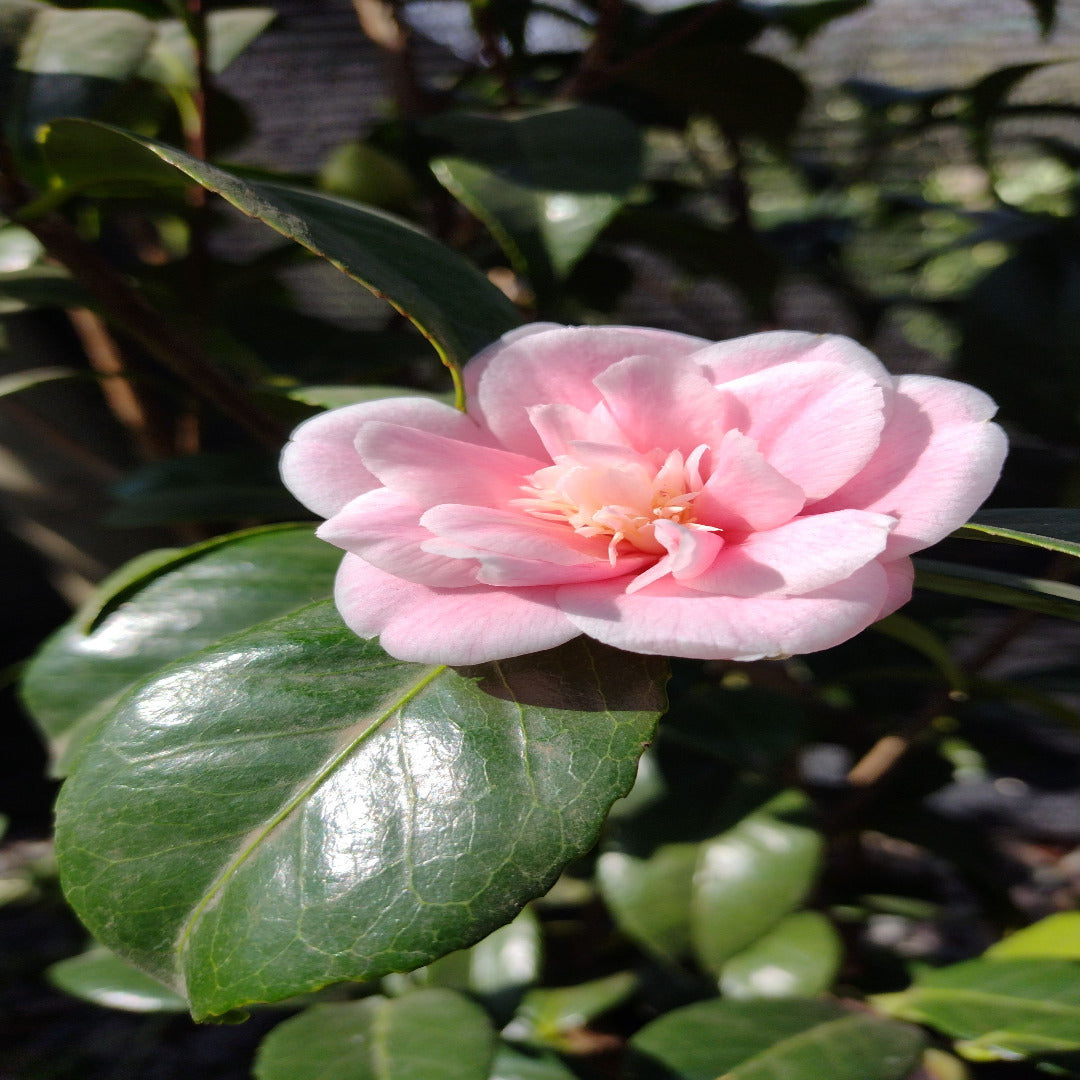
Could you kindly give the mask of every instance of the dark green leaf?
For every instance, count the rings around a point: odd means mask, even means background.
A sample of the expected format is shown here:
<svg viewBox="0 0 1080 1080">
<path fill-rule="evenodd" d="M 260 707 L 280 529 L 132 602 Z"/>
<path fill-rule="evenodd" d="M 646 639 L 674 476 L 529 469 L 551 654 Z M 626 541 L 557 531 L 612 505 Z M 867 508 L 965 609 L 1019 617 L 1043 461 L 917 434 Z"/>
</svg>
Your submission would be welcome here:
<svg viewBox="0 0 1080 1080">
<path fill-rule="evenodd" d="M 1056 18 L 1057 8 L 1057 0 L 1028 0 L 1029 5 L 1035 14 L 1038 21 L 1041 33 L 1045 37 L 1049 35 L 1053 29 Z"/>
<path fill-rule="evenodd" d="M 582 638 L 556 650 L 462 671 L 397 662 L 347 630 L 328 601 L 254 627 L 154 674 L 122 700 L 83 748 L 58 804 L 58 853 L 69 899 L 88 926 L 105 944 L 186 994 L 197 1018 L 282 998 L 334 982 L 412 969 L 484 937 L 550 886 L 565 863 L 590 847 L 612 802 L 627 790 L 662 703 L 662 663 L 620 653 Z"/>
<path fill-rule="evenodd" d="M 720 974 L 720 988 L 725 997 L 739 999 L 805 997 L 813 997 L 826 991 L 835 979 L 842 957 L 842 944 L 830 921 L 818 912 L 804 911 L 788 916 L 752 945 L 725 963 Z"/>
<path fill-rule="evenodd" d="M 893 614 L 874 624 L 872 629 L 906 645 L 928 658 L 941 673 L 951 689 L 963 693 L 967 691 L 967 676 L 952 656 L 946 644 L 929 628 L 902 614 Z"/>
<path fill-rule="evenodd" d="M 495 1057 L 490 1080 L 575 1080 L 575 1075 L 552 1054 L 528 1054 L 501 1044 Z"/>
<path fill-rule="evenodd" d="M 226 199 L 243 212 L 258 219 L 326 259 L 391 304 L 417 325 L 450 365 L 459 365 L 520 321 L 512 304 L 471 264 L 409 223 L 384 213 L 315 192 L 268 183 L 248 183 L 231 174 L 162 144 L 105 125 L 68 121 L 50 125 L 44 148 L 50 161 L 62 173 L 72 167 L 85 183 L 97 168 L 97 183 L 114 176 L 109 165 L 114 154 L 135 165 L 143 178 L 153 173 L 175 178 L 176 170 Z"/>
<path fill-rule="evenodd" d="M 916 584 L 920 587 L 947 594 L 1002 604 L 1018 608 L 1080 621 L 1080 587 L 970 566 L 925 559 L 916 559 Z"/>
<path fill-rule="evenodd" d="M 988 949 L 984 954 L 984 959 L 1003 960 L 1038 958 L 1080 960 L 1080 911 L 1058 913 L 1044 918 L 1030 926 L 1014 932 Z"/>
<path fill-rule="evenodd" d="M 24 390 L 51 382 L 77 377 L 79 373 L 70 368 L 58 367 L 42 367 L 0 376 L 0 397 L 20 392 Z"/>
<path fill-rule="evenodd" d="M 760 938 L 806 898 L 815 879 L 822 852 L 822 837 L 814 829 L 778 817 L 763 810 L 744 818 L 732 829 L 701 845 L 692 898 L 692 940 L 697 957 L 704 968 L 718 975 L 728 960 Z"/>
<path fill-rule="evenodd" d="M 621 930 L 630 938 L 649 951 L 669 961 L 676 961 L 690 950 L 690 901 L 694 872 L 697 865 L 699 844 L 686 843 L 661 845 L 645 859 L 619 850 L 602 853 L 597 865 L 597 880 L 602 896 Z"/>
<path fill-rule="evenodd" d="M 253 1067 L 257 1080 L 487 1080 L 496 1036 L 482 1009 L 452 991 L 435 989 L 414 992 L 397 999 L 371 997 L 355 1002 L 316 1005 L 277 1026 L 261 1044 Z"/>
<path fill-rule="evenodd" d="M 797 0 L 793 3 L 755 3 L 744 0 L 743 6 L 755 12 L 768 21 L 780 26 L 794 38 L 797 44 L 801 46 L 832 21 L 866 7 L 869 0 Z"/>
<path fill-rule="evenodd" d="M 187 1012 L 187 1002 L 167 987 L 129 964 L 105 948 L 97 946 L 80 955 L 55 963 L 48 968 L 47 975 L 52 983 L 69 994 L 97 1005 L 133 1012 Z"/>
<path fill-rule="evenodd" d="M 213 74 L 219 74 L 263 32 L 276 16 L 272 8 L 237 8 L 210 11 L 206 18 L 207 40 L 207 68 Z M 192 40 L 184 24 L 178 19 L 158 21 L 156 37 L 138 73 L 143 78 L 166 85 L 192 90 L 197 87 L 196 65 Z"/>
<path fill-rule="evenodd" d="M 26 669 L 22 691 L 26 706 L 51 745 L 54 756 L 66 759 L 79 741 L 134 683 L 163 665 L 204 647 L 231 633 L 329 595 L 341 552 L 314 538 L 310 527 L 278 526 L 222 538 L 185 550 L 150 553 L 124 568 L 106 582 L 97 598 L 45 644 Z"/>
<path fill-rule="evenodd" d="M 973 1060 L 1013 1059 L 1020 1057 L 1044 1057 L 1080 1051 L 1080 964 L 1066 960 L 1020 959 L 1012 960 L 976 960 L 920 973 L 911 989 L 895 994 L 877 995 L 873 1003 L 892 1015 L 931 1026 L 959 1040 L 956 1051 Z"/>
<path fill-rule="evenodd" d="M 576 985 L 552 989 L 535 989 L 526 994 L 517 1014 L 503 1032 L 507 1038 L 557 1050 L 571 1050 L 574 1045 L 574 1035 L 593 1020 L 626 1001 L 637 990 L 638 980 L 632 972 L 621 972 L 603 978 Z"/>
<path fill-rule="evenodd" d="M 8 314 L 28 308 L 51 308 L 96 307 L 96 303 L 70 277 L 62 268 L 46 265 L 38 265 L 23 270 L 0 274 L 0 314 Z"/>
<path fill-rule="evenodd" d="M 1035 509 L 1020 508 L 985 510 L 975 514 L 971 521 L 953 534 L 961 538 L 992 540 L 1038 547 L 1080 557 L 1080 509 L 1043 508 Z"/>
<path fill-rule="evenodd" d="M 902 1080 L 916 1067 L 925 1041 L 915 1028 L 879 1019 L 864 1012 L 852 1013 L 835 1002 L 795 1000 L 739 1002 L 712 999 L 675 1010 L 646 1026 L 630 1041 L 634 1052 L 634 1078 L 653 1080 L 772 1080 Z"/>
<path fill-rule="evenodd" d="M 512 118 L 471 114 L 448 114 L 426 122 L 424 132 L 450 149 L 432 162 L 432 170 L 441 183 L 487 225 L 517 269 L 543 293 L 567 275 L 622 204 L 641 174 L 642 144 L 638 129 L 619 112 L 594 106 L 579 106 L 526 113 Z"/>
<path fill-rule="evenodd" d="M 318 186 L 327 193 L 398 212 L 408 211 L 418 195 L 418 186 L 409 170 L 397 159 L 365 142 L 356 140 L 340 145 L 331 152 L 319 172 Z"/>
</svg>

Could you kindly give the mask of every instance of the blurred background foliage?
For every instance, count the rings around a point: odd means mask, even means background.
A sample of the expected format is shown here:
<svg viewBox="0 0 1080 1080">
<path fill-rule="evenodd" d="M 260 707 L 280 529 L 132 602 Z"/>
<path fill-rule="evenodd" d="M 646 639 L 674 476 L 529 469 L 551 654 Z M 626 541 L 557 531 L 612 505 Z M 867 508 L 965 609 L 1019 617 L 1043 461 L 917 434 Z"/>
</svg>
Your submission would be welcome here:
<svg viewBox="0 0 1080 1080">
<path fill-rule="evenodd" d="M 195 543 L 230 529 L 306 516 L 276 482 L 276 449 L 291 426 L 320 408 L 395 392 L 452 393 L 451 373 L 409 319 L 314 252 L 291 242 L 289 221 L 233 192 L 227 203 L 118 137 L 52 122 L 66 116 L 100 120 L 222 166 L 241 181 L 321 192 L 398 216 L 462 255 L 503 293 L 489 319 L 657 325 L 714 339 L 776 327 L 847 333 L 875 349 L 893 371 L 958 375 L 997 397 L 1015 448 L 996 505 L 1076 508 L 1080 492 L 1080 8 L 1051 0 L 353 0 L 280 0 L 274 3 L 0 1 L 0 502 L 5 519 L 1 661 L 9 683 L 32 648 L 109 571 L 146 548 Z M 1080 1015 L 1067 1013 L 1072 1032 L 1034 1030 L 1022 1000 L 1075 1002 L 1075 975 L 1041 967 L 1017 993 L 993 1038 L 948 1013 L 948 995 L 913 970 L 982 956 L 1006 932 L 1075 906 L 1080 893 L 1080 670 L 1076 624 L 923 592 L 909 609 L 839 650 L 778 664 L 678 663 L 669 718 L 601 846 L 537 906 L 547 953 L 541 961 L 535 920 L 517 926 L 518 976 L 495 945 L 390 983 L 387 998 L 321 1004 L 260 1050 L 260 1077 L 302 1077 L 289 1053 L 348 1024 L 376 1024 L 407 991 L 472 992 L 506 1028 L 494 1077 L 615 1076 L 626 1033 L 701 998 L 719 1008 L 643 1029 L 628 1055 L 632 1075 L 768 1076 L 786 1065 L 679 1058 L 697 1023 L 721 1038 L 745 1001 L 837 990 L 934 1030 L 919 1078 L 1024 1078 L 1043 1068 L 1075 1073 Z M 83 946 L 58 897 L 46 836 L 50 790 L 35 735 L 7 703 L 2 808 L 13 829 L 0 857 L 1 999 L 11 1006 L 12 1077 L 159 1077 L 244 1075 L 257 1039 L 283 1015 L 262 1013 L 241 1029 L 197 1029 L 171 1013 L 178 1005 L 93 953 L 54 971 L 54 982 L 92 1001 L 155 1012 L 143 1020 L 71 1005 L 43 984 L 40 972 Z M 943 546 L 942 557 L 1066 584 L 1073 570 L 1062 552 L 989 547 L 972 534 Z M 890 1029 L 855 1066 L 857 1080 L 909 1073 L 923 1042 L 893 1046 L 894 1072 L 883 1071 Z M 779 1038 L 833 1022 L 834 1014 L 779 1005 L 765 1026 Z M 711 888 L 707 868 L 735 849 L 747 859 L 746 888 Z M 395 262 L 395 236 L 374 222 L 375 279 Z M 469 354 L 469 311 L 454 312 L 442 340 Z M 1080 957 L 1072 924 L 1050 935 L 1055 963 Z M 989 976 L 961 965 L 944 981 L 980 987 Z M 1066 517 L 1048 535 L 1078 539 Z"/>
</svg>

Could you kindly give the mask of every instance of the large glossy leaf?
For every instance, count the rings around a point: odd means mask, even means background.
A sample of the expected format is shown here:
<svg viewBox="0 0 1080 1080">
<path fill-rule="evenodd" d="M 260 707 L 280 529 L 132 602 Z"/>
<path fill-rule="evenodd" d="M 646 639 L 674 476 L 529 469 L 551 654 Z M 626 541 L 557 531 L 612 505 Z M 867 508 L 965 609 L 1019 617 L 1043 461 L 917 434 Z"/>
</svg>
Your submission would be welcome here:
<svg viewBox="0 0 1080 1080">
<path fill-rule="evenodd" d="M 1080 1051 L 1080 963 L 1050 959 L 1021 959 L 1013 960 L 976 960 L 920 973 L 913 987 L 900 993 L 880 995 L 873 1001 L 894 1016 L 930 1025 L 959 1040 L 957 1051 L 973 1060 L 1014 1059 L 1018 1056 L 1046 1057 Z"/>
<path fill-rule="evenodd" d="M 25 670 L 22 698 L 58 760 L 66 759 L 79 741 L 134 683 L 163 665 L 209 645 L 225 635 L 329 596 L 341 553 L 314 537 L 310 526 L 276 526 L 225 537 L 192 548 L 150 554 L 125 567 L 104 584 L 96 597 L 44 645 Z"/>
<path fill-rule="evenodd" d="M 986 959 L 1001 960 L 1036 958 L 1048 958 L 1080 960 L 1080 910 L 1056 913 L 1010 935 L 988 949 L 984 955 Z"/>
<path fill-rule="evenodd" d="M 761 811 L 744 818 L 736 826 L 701 846 L 695 875 L 691 911 L 691 935 L 696 956 L 705 969 L 718 974 L 728 960 L 760 938 L 807 897 L 817 872 L 823 847 L 821 835 L 812 828 Z"/>
<path fill-rule="evenodd" d="M 747 949 L 731 958 L 721 969 L 720 986 L 725 997 L 740 999 L 763 998 L 813 997 L 828 989 L 836 976 L 842 956 L 842 944 L 836 931 L 826 917 L 815 911 L 803 911 L 785 917 L 771 930 Z"/>
<path fill-rule="evenodd" d="M 355 1002 L 317 1005 L 277 1026 L 261 1044 L 253 1069 L 257 1080 L 488 1080 L 496 1035 L 482 1009 L 450 990 L 436 989 L 414 992 L 397 999 L 371 997 Z"/>
<path fill-rule="evenodd" d="M 52 983 L 69 994 L 97 1005 L 133 1012 L 186 1012 L 187 1002 L 175 992 L 102 947 L 95 946 L 84 953 L 58 962 L 49 967 L 46 974 Z"/>
<path fill-rule="evenodd" d="M 788 1001 L 740 1001 L 710 1000 L 674 1010 L 649 1024 L 630 1040 L 634 1054 L 632 1076 L 646 1080 L 763 1080 L 901 1080 L 916 1067 L 925 1040 L 915 1028 L 882 1020 L 864 1012 L 850 1012 L 835 1002 L 792 999 Z"/>
<path fill-rule="evenodd" d="M 989 509 L 978 513 L 969 522 L 955 533 L 956 537 L 1006 542 L 1026 546 L 1033 546 L 1080 557 L 1080 510 L 1055 508 Z"/>
<path fill-rule="evenodd" d="M 1077 586 L 972 566 L 927 559 L 916 559 L 916 584 L 920 587 L 951 595 L 997 603 L 1080 622 L 1080 590 Z"/>
<path fill-rule="evenodd" d="M 620 113 L 593 105 L 524 113 L 510 118 L 469 114 L 450 114 L 428 121 L 424 130 L 452 149 L 431 163 L 437 179 L 479 218 L 485 222 L 518 271 L 527 276 L 542 293 L 567 274 L 622 204 L 641 174 L 642 142 L 638 129 Z"/>
<path fill-rule="evenodd" d="M 326 259 L 392 305 L 419 327 L 449 364 L 459 365 L 520 321 L 511 302 L 470 263 L 407 222 L 386 213 L 321 193 L 264 182 L 249 182 L 169 146 L 106 125 L 69 121 L 50 125 L 45 141 L 45 154 L 61 176 L 71 176 L 76 184 L 89 185 L 112 179 L 175 179 L 176 171 L 220 195 L 237 208 Z"/>
<path fill-rule="evenodd" d="M 613 800 L 625 794 L 662 704 L 662 662 L 625 655 L 582 638 L 551 651 L 462 671 L 400 662 L 348 631 L 328 601 L 243 631 L 154 674 L 122 700 L 81 751 L 58 805 L 57 848 L 68 898 L 90 929 L 108 946 L 186 994 L 199 1018 L 343 981 L 414 968 L 481 939 L 550 886 L 564 864 L 590 847 Z"/>
</svg>

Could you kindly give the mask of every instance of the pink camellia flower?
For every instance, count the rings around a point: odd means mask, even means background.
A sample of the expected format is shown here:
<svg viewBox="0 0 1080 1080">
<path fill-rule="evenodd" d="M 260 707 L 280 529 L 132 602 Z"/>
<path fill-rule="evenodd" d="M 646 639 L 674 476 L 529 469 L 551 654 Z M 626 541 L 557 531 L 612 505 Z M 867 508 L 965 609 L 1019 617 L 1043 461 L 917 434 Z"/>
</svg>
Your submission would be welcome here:
<svg viewBox="0 0 1080 1080">
<path fill-rule="evenodd" d="M 572 328 L 537 323 L 508 334 L 465 366 L 468 413 L 425 398 L 402 397 L 354 405 L 311 418 L 296 431 L 281 464 L 286 484 L 305 505 L 326 518 L 317 535 L 347 551 L 336 582 L 336 602 L 348 626 L 403 660 L 464 665 L 555 647 L 582 633 L 617 647 L 641 653 L 744 660 L 817 651 L 844 641 L 907 601 L 912 585 L 911 553 L 934 543 L 964 522 L 994 487 L 1007 447 L 991 399 L 971 386 L 939 377 L 890 375 L 872 354 L 846 337 L 771 331 L 715 344 L 673 332 L 627 327 Z"/>
</svg>

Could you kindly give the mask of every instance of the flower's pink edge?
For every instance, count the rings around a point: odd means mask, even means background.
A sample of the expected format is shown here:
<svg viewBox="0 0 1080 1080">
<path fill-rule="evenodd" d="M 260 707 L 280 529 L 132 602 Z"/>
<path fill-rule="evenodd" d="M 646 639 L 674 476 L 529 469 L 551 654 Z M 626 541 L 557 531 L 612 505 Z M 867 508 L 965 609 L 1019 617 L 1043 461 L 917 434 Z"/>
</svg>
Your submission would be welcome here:
<svg viewBox="0 0 1080 1080">
<path fill-rule="evenodd" d="M 529 334 L 526 327 L 510 333 L 465 365 L 463 372 L 469 413 L 485 426 L 506 449 L 533 457 L 544 456 L 544 446 L 528 415 L 530 407 L 554 403 L 568 404 L 589 413 L 602 397 L 592 380 L 613 365 L 629 357 L 645 355 L 660 361 L 680 359 L 700 350 L 708 344 L 705 340 L 673 332 L 635 327 L 555 327 L 547 324 Z"/>
<path fill-rule="evenodd" d="M 842 643 L 879 619 L 891 595 L 889 576 L 882 565 L 872 561 L 841 582 L 802 596 L 740 598 L 708 595 L 683 588 L 669 578 L 629 595 L 620 580 L 565 586 L 557 590 L 557 603 L 577 628 L 587 635 L 612 646 L 634 652 L 704 659 L 729 659 L 742 661 L 815 652 Z"/>
<path fill-rule="evenodd" d="M 283 450 L 280 467 L 284 484 L 302 504 L 321 517 L 331 517 L 358 496 L 381 485 L 379 480 L 364 466 L 354 446 L 361 426 L 371 420 L 418 428 L 432 433 L 467 442 L 490 445 L 490 437 L 474 421 L 449 405 L 424 397 L 400 397 L 362 403 L 320 413 L 298 426 Z"/>
<path fill-rule="evenodd" d="M 335 582 L 335 602 L 347 626 L 364 639 L 379 636 L 381 646 L 393 657 L 406 661 L 457 666 L 481 663 L 555 648 L 582 633 L 556 606 L 554 587 L 509 588 L 495 589 L 486 586 L 437 590 L 387 574 L 354 555 L 345 554 Z"/>
<path fill-rule="evenodd" d="M 966 522 L 991 492 L 998 479 L 1007 451 L 1007 439 L 999 425 L 990 422 L 997 408 L 990 396 L 964 383 L 931 376 L 910 375 L 897 378 L 894 406 L 875 455 L 854 479 L 812 509 L 817 513 L 853 506 L 897 517 L 898 521 L 882 559 L 893 560 L 932 545 Z"/>
</svg>

